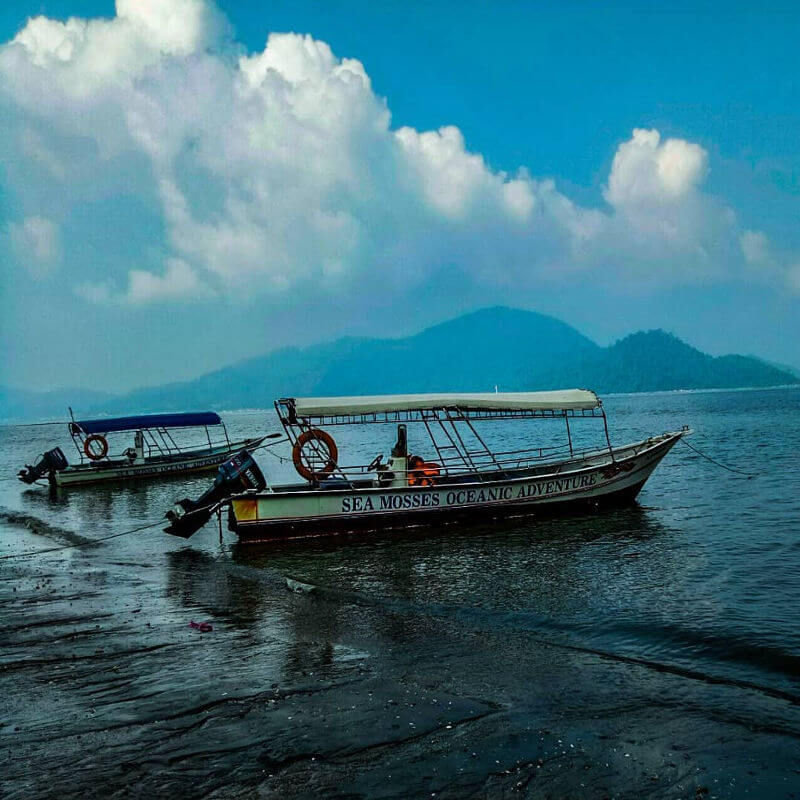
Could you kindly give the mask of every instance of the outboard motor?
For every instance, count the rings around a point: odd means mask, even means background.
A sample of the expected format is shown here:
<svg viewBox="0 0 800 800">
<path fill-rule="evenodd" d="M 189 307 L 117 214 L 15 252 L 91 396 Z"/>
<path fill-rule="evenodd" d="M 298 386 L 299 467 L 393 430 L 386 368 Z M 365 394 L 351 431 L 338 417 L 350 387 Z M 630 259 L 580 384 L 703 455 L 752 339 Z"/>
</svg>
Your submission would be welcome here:
<svg viewBox="0 0 800 800">
<path fill-rule="evenodd" d="M 58 447 L 53 449 L 44 453 L 37 459 L 34 465 L 26 465 L 25 468 L 19 471 L 18 476 L 20 480 L 27 484 L 32 484 L 46 475 L 52 480 L 53 474 L 57 471 L 63 470 L 68 466 L 68 462 L 62 450 Z"/>
<path fill-rule="evenodd" d="M 249 490 L 263 490 L 266 486 L 266 481 L 260 469 L 248 450 L 244 449 L 220 465 L 213 485 L 195 501 L 185 498 L 177 502 L 173 509 L 167 512 L 165 516 L 170 521 L 170 525 L 164 529 L 167 533 L 188 539 L 209 520 L 215 506 L 230 496 Z"/>
</svg>

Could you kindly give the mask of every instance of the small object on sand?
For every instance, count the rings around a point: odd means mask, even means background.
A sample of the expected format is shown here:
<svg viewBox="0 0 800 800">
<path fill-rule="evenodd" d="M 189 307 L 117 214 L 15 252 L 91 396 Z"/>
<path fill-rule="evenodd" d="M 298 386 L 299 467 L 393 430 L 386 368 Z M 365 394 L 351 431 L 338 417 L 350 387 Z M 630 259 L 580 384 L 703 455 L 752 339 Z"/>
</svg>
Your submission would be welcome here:
<svg viewBox="0 0 800 800">
<path fill-rule="evenodd" d="M 200 622 L 190 621 L 190 627 L 198 630 L 201 632 L 208 632 L 213 631 L 213 627 L 210 623 L 206 622 Z"/>
<path fill-rule="evenodd" d="M 286 578 L 286 587 L 293 592 L 309 594 L 314 592 L 316 587 L 311 584 L 298 581 L 291 578 Z"/>
</svg>

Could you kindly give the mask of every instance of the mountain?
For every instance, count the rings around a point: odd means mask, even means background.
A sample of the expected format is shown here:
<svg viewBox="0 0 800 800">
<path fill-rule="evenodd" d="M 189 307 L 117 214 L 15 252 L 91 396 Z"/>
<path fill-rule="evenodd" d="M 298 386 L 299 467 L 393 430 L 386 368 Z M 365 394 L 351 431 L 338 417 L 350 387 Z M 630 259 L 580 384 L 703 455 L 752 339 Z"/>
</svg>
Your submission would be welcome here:
<svg viewBox="0 0 800 800">
<path fill-rule="evenodd" d="M 102 406 L 112 414 L 126 410 L 167 410 L 191 407 L 228 408 L 263 407 L 279 396 L 370 394 L 410 392 L 493 390 L 495 385 L 508 390 L 528 385 L 532 367 L 542 380 L 565 359 L 587 359 L 602 349 L 562 321 L 544 315 L 507 308 L 489 308 L 437 325 L 410 337 L 399 339 L 346 338 L 330 343 L 302 348 L 284 348 L 205 375 L 194 381 L 139 390 Z"/>
<path fill-rule="evenodd" d="M 37 412 L 29 411 L 23 416 L 62 415 L 68 403 L 83 415 L 199 409 L 226 409 L 268 406 L 275 397 L 287 396 L 449 391 L 516 391 L 585 386 L 601 393 L 780 385 L 800 382 L 796 375 L 756 358 L 736 355 L 713 357 L 660 330 L 634 333 L 607 347 L 601 347 L 570 326 L 554 318 L 525 310 L 496 307 L 479 310 L 403 338 L 347 338 L 303 348 L 287 347 L 212 372 L 192 381 L 141 389 L 117 397 L 92 397 L 78 391 L 53 393 L 28 399 Z M 22 416 L 24 412 L 8 413 L 6 409 L 20 409 L 20 403 L 4 402 L 0 391 L 0 416 Z"/>
<path fill-rule="evenodd" d="M 773 362 L 763 359 L 757 359 L 761 362 L 792 375 L 797 378 L 800 378 L 800 368 L 779 362 Z"/>
<path fill-rule="evenodd" d="M 593 388 L 601 392 L 638 392 L 686 389 L 753 387 L 799 383 L 798 377 L 755 358 L 737 355 L 712 357 L 690 346 L 675 336 L 659 329 L 629 335 L 604 350 L 600 358 L 580 363 L 576 371 L 568 370 L 574 382 L 580 375 Z"/>
</svg>

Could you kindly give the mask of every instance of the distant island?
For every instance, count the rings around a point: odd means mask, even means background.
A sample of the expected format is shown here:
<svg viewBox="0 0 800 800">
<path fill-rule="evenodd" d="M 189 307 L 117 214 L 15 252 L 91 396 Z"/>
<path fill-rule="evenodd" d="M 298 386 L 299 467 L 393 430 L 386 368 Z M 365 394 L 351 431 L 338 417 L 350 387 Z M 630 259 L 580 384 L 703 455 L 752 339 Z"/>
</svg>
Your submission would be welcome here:
<svg viewBox="0 0 800 800">
<path fill-rule="evenodd" d="M 117 396 L 80 389 L 35 393 L 0 387 L 0 417 L 10 419 L 62 416 L 70 404 L 79 415 L 202 409 L 227 409 L 269 406 L 275 397 L 449 391 L 528 391 L 570 387 L 592 388 L 601 393 L 638 392 L 684 389 L 759 387 L 800 383 L 797 372 L 753 357 L 739 355 L 709 356 L 661 329 L 634 333 L 604 348 L 563 322 L 541 313 L 495 306 L 470 313 L 401 339 L 347 338 L 302 348 L 287 347 L 231 365 L 189 381 L 141 389 Z"/>
</svg>

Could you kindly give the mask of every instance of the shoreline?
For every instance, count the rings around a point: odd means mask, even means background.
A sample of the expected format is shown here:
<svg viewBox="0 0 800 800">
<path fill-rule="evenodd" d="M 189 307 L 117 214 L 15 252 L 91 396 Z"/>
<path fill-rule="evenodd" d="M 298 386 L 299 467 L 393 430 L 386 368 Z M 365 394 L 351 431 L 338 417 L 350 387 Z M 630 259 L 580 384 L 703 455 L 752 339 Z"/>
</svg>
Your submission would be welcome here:
<svg viewBox="0 0 800 800">
<path fill-rule="evenodd" d="M 641 397 L 671 395 L 719 393 L 734 393 L 763 391 L 796 390 L 800 389 L 800 378 L 797 383 L 763 386 L 748 386 L 725 388 L 671 389 L 636 392 L 610 392 L 606 393 L 598 392 L 604 398 L 631 397 Z M 0 427 L 22 427 L 56 425 L 66 424 L 66 420 L 42 420 L 38 418 L 0 419 Z M 270 406 L 262 408 L 237 408 L 211 409 L 220 414 L 254 414 L 274 413 L 274 408 Z M 142 413 L 171 413 L 174 409 L 159 409 L 154 411 L 148 411 Z M 97 417 L 101 419 L 112 414 L 101 414 Z"/>
</svg>

